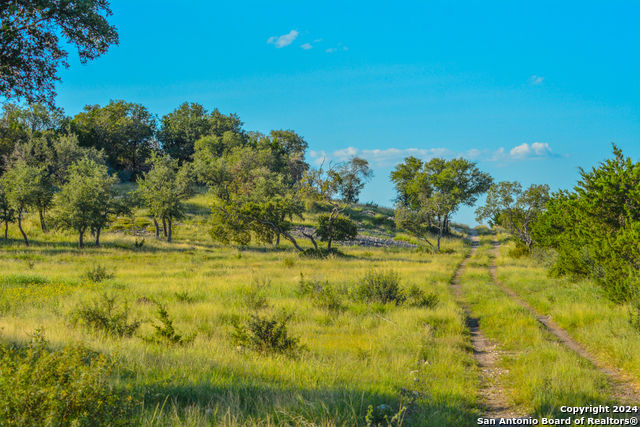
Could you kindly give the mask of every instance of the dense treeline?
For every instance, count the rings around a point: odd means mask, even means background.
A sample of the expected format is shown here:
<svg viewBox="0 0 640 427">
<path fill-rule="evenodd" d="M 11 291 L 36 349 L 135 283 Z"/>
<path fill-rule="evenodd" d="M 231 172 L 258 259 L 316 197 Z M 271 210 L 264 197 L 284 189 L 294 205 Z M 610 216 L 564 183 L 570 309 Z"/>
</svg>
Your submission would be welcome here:
<svg viewBox="0 0 640 427">
<path fill-rule="evenodd" d="M 243 123 L 236 114 L 225 115 L 216 110 L 209 112 L 199 104 L 185 103 L 161 118 L 154 116 L 144 106 L 119 100 L 105 106 L 89 105 L 74 117 L 66 117 L 62 110 L 33 104 L 24 107 L 5 103 L 0 130 L 2 156 L 0 186 L 0 218 L 7 229 L 9 223 L 16 221 L 26 245 L 30 243 L 21 223 L 26 212 L 38 212 L 42 231 L 46 233 L 50 227 L 77 231 L 80 247 L 84 246 L 84 236 L 88 232 L 94 237 L 96 246 L 100 245 L 100 233 L 116 215 L 130 213 L 133 207 L 146 208 L 153 219 L 158 239 L 161 227 L 167 240 L 171 243 L 173 223 L 185 215 L 184 201 L 192 196 L 195 183 L 207 186 L 213 199 L 211 236 L 217 241 L 247 244 L 251 241 L 278 243 L 282 236 L 302 250 L 290 232 L 292 219 L 303 215 L 307 203 L 316 202 L 328 204 L 330 213 L 322 218 L 318 233 L 306 235 L 317 249 L 316 239 L 327 242 L 330 250 L 333 238 L 355 238 L 355 224 L 343 216 L 348 205 L 356 202 L 364 185 L 374 175 L 365 159 L 353 158 L 347 162 L 330 165 L 328 170 L 311 170 L 304 157 L 309 144 L 293 130 L 273 130 L 268 135 L 243 130 Z M 125 181 L 138 182 L 136 192 L 122 196 L 114 193 L 113 184 Z"/>
</svg>

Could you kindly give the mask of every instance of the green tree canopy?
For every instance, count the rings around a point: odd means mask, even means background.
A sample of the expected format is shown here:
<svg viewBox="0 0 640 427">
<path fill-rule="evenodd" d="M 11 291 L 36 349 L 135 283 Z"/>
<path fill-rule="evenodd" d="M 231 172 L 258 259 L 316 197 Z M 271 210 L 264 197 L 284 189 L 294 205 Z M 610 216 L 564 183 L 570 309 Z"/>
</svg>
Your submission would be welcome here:
<svg viewBox="0 0 640 427">
<path fill-rule="evenodd" d="M 520 183 L 516 181 L 512 182 L 504 181 L 493 185 L 489 188 L 485 205 L 476 210 L 476 221 L 489 220 L 491 226 L 499 225 L 508 229 L 515 235 L 518 240 L 530 250 L 534 242 L 532 235 L 532 229 L 540 214 L 544 212 L 546 203 L 549 199 L 549 186 L 532 184 L 528 189 L 523 191 Z"/>
<path fill-rule="evenodd" d="M 185 209 L 183 202 L 193 195 L 193 188 L 194 182 L 191 164 L 184 164 L 179 167 L 177 160 L 173 160 L 168 156 L 161 156 L 153 155 L 150 159 L 151 170 L 143 175 L 138 181 L 139 186 L 137 193 L 144 201 L 154 219 L 156 227 L 156 236 L 158 236 L 158 219 L 167 224 L 167 242 L 172 242 L 172 225 L 175 220 L 184 217 Z"/>
<path fill-rule="evenodd" d="M 558 260 L 552 269 L 555 273 L 592 277 L 614 302 L 621 302 L 640 297 L 640 212 L 640 163 L 633 161 L 614 145 L 613 150 L 614 157 L 603 162 L 588 172 L 580 168 L 581 179 L 572 191 L 562 191 L 554 194 L 533 230 L 533 237 L 543 246 L 553 248 L 558 252 Z"/>
<path fill-rule="evenodd" d="M 224 115 L 216 109 L 210 113 L 200 104 L 186 102 L 173 111 L 162 117 L 158 138 L 165 153 L 178 160 L 180 164 L 191 161 L 194 154 L 196 141 L 206 136 L 211 136 L 222 138 L 227 131 L 245 137 L 242 128 L 243 123 L 236 114 Z"/>
<path fill-rule="evenodd" d="M 56 72 L 60 65 L 68 68 L 67 55 L 60 38 L 77 47 L 80 59 L 83 64 L 105 53 L 111 44 L 118 44 L 118 35 L 115 28 L 108 23 L 106 18 L 112 14 L 107 0 L 60 1 L 56 0 L 9 0 L 0 2 L 0 20 L 2 24 L 0 35 L 0 95 L 6 98 L 25 98 L 29 103 L 40 102 L 53 106 L 55 97 L 54 84 L 60 80 Z"/>
<path fill-rule="evenodd" d="M 106 166 L 87 158 L 83 158 L 69 167 L 67 183 L 62 188 L 56 199 L 56 209 L 54 215 L 56 219 L 56 223 L 59 228 L 73 230 L 77 232 L 79 236 L 78 244 L 79 248 L 84 248 L 84 236 L 87 231 L 93 230 L 96 234 L 96 246 L 99 246 L 100 231 L 109 223 L 108 215 L 119 213 L 127 209 L 119 202 L 112 186 L 118 181 L 116 177 L 110 176 Z"/>
<path fill-rule="evenodd" d="M 473 162 L 460 158 L 449 160 L 437 158 L 424 162 L 414 157 L 407 157 L 403 164 L 398 165 L 391 174 L 391 179 L 397 190 L 396 217 L 396 222 L 400 227 L 405 228 L 420 238 L 424 239 L 429 245 L 439 251 L 441 238 L 447 230 L 451 216 L 462 206 L 471 206 L 477 201 L 477 197 L 488 190 L 493 181 L 489 174 L 480 171 Z M 437 241 L 436 246 L 427 239 L 427 233 L 432 225 L 437 229 Z"/>
<path fill-rule="evenodd" d="M 71 122 L 71 130 L 77 134 L 81 146 L 94 148 L 105 152 L 108 164 L 112 169 L 129 172 L 132 180 L 141 174 L 143 165 L 153 149 L 156 126 L 156 119 L 145 107 L 140 104 L 126 102 L 122 100 L 111 101 L 104 108 L 97 105 L 87 105 L 82 112 L 76 115 Z"/>
<path fill-rule="evenodd" d="M 0 185 L 2 185 L 5 191 L 7 200 L 16 213 L 19 229 L 25 241 L 25 245 L 29 245 L 28 238 L 22 227 L 22 220 L 29 207 L 37 206 L 38 198 L 42 194 L 41 182 L 47 180 L 47 172 L 45 166 L 31 166 L 23 161 L 18 161 L 9 168 L 4 174 L 0 180 Z"/>
</svg>

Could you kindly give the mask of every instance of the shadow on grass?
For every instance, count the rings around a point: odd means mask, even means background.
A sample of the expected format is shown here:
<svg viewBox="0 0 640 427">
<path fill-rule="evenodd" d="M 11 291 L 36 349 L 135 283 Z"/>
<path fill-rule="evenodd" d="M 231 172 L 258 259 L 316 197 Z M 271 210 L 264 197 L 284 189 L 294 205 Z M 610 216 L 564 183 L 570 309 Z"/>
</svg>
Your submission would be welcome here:
<svg viewBox="0 0 640 427">
<path fill-rule="evenodd" d="M 164 406 L 164 411 L 180 417 L 195 409 L 204 414 L 215 408 L 215 414 L 237 419 L 242 426 L 247 420 L 261 426 L 260 421 L 269 420 L 271 425 L 330 425 L 367 426 L 366 416 L 371 405 L 374 425 L 387 425 L 384 417 L 392 418 L 403 407 L 407 407 L 402 426 L 476 426 L 479 412 L 470 401 L 437 402 L 427 396 L 415 395 L 405 390 L 397 393 L 378 393 L 356 388 L 324 388 L 308 389 L 295 387 L 252 384 L 250 378 L 245 377 L 233 384 L 219 385 L 205 383 L 166 385 L 159 384 L 139 385 L 133 388 L 134 393 L 142 397 L 145 406 L 151 413 Z"/>
</svg>

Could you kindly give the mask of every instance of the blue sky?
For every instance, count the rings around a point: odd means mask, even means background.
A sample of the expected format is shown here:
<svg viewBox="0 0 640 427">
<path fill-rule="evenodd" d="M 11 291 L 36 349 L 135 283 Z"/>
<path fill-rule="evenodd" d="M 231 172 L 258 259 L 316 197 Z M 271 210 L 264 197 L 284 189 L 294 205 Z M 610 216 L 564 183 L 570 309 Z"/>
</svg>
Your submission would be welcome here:
<svg viewBox="0 0 640 427">
<path fill-rule="evenodd" d="M 572 187 L 578 178 L 578 167 L 590 168 L 611 155 L 611 141 L 637 162 L 640 155 L 640 1 L 615 2 L 567 1 L 541 2 L 506 1 L 456 2 L 307 1 L 245 2 L 111 0 L 113 15 L 110 19 L 120 33 L 120 45 L 83 67 L 73 54 L 70 69 L 62 70 L 57 102 L 70 116 L 79 112 L 85 104 L 107 104 L 112 98 L 141 103 L 162 117 L 185 101 L 202 103 L 207 109 L 239 114 L 246 130 L 294 129 L 310 143 L 309 162 L 340 161 L 353 154 L 368 158 L 377 176 L 365 188 L 360 199 L 391 207 L 394 190 L 388 179 L 390 171 L 409 154 L 420 158 L 464 156 L 498 180 L 519 180 L 523 185 L 548 183 L 554 190 Z M 474 224 L 473 209 L 462 209 L 454 220 Z"/>
</svg>

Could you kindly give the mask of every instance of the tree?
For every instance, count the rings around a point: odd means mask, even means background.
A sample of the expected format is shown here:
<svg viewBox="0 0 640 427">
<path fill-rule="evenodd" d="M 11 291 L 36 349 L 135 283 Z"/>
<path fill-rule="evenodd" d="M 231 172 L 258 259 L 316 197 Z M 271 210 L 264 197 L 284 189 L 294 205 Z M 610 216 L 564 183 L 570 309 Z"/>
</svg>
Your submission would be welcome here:
<svg viewBox="0 0 640 427">
<path fill-rule="evenodd" d="M 1 182 L 0 185 L 0 222 L 5 224 L 4 236 L 5 240 L 8 240 L 8 224 L 14 222 L 16 218 L 16 211 L 10 203 L 5 190 Z"/>
<path fill-rule="evenodd" d="M 344 232 L 353 228 L 354 224 L 349 224 L 350 220 L 344 218 L 343 214 L 357 196 L 364 185 L 364 180 L 371 177 L 373 173 L 369 168 L 367 160 L 353 156 L 348 162 L 332 165 L 325 172 L 322 168 L 308 171 L 304 176 L 302 182 L 302 195 L 310 202 L 319 202 L 328 204 L 332 209 L 326 218 L 321 217 L 320 235 L 316 229 L 316 235 L 321 236 L 322 240 L 327 242 L 327 249 L 331 250 L 332 242 L 339 235 L 344 238 L 350 234 Z M 312 235 L 304 235 L 308 237 L 316 247 L 317 246 Z M 338 198 L 340 194 L 342 198 Z"/>
<path fill-rule="evenodd" d="M 304 204 L 298 193 L 294 191 L 286 184 L 282 175 L 263 170 L 257 172 L 249 185 L 237 186 L 241 191 L 230 193 L 225 199 L 218 197 L 212 208 L 212 217 L 213 223 L 210 233 L 213 239 L 226 244 L 232 242 L 242 245 L 248 245 L 253 238 L 260 243 L 273 243 L 273 239 L 281 235 L 292 243 L 297 250 L 303 250 L 291 234 L 291 220 L 295 217 L 302 219 Z"/>
<path fill-rule="evenodd" d="M 44 167 L 30 166 L 23 161 L 18 161 L 2 176 L 0 183 L 4 187 L 7 199 L 16 213 L 19 229 L 24 239 L 25 245 L 29 245 L 27 236 L 22 227 L 22 218 L 29 207 L 35 205 L 37 196 L 41 190 L 39 184 L 46 172 Z"/>
<path fill-rule="evenodd" d="M 84 147 L 93 147 L 98 150 L 104 150 L 109 166 L 114 169 L 129 172 L 133 181 L 141 174 L 143 165 L 153 149 L 153 139 L 156 128 L 156 119 L 142 104 L 129 103 L 122 100 L 112 101 L 103 107 L 96 105 L 88 105 L 84 107 L 84 111 L 75 116 L 71 122 L 71 130 L 78 135 L 79 144 Z"/>
<path fill-rule="evenodd" d="M 216 108 L 210 115 L 201 104 L 186 102 L 172 112 L 162 117 L 160 130 L 158 136 L 163 152 L 181 163 L 191 161 L 195 151 L 195 143 L 203 137 L 208 136 L 223 137 L 227 131 L 245 137 L 241 127 L 243 123 L 236 114 L 223 115 Z"/>
<path fill-rule="evenodd" d="M 14 150 L 15 146 L 19 143 L 27 141 L 29 136 L 28 132 L 24 129 L 24 125 L 21 119 L 21 109 L 17 104 L 5 103 L 3 106 L 3 113 L 0 119 L 0 171 L 6 170 L 7 166 L 5 162 Z"/>
<path fill-rule="evenodd" d="M 476 221 L 481 222 L 488 219 L 491 226 L 500 225 L 510 230 L 519 240 L 530 251 L 534 241 L 531 234 L 532 228 L 540 214 L 544 212 L 546 203 L 549 199 L 549 185 L 532 185 L 524 192 L 520 183 L 516 181 L 512 182 L 505 181 L 493 185 L 489 188 L 485 206 L 476 209 Z"/>
<path fill-rule="evenodd" d="M 601 286 L 611 300 L 620 303 L 637 297 L 640 293 L 640 212 L 640 162 L 634 162 L 613 144 L 614 157 L 603 162 L 588 172 L 580 168 L 581 179 L 572 191 L 562 191 L 554 194 L 548 203 L 546 212 L 541 215 L 533 230 L 533 236 L 541 246 L 556 249 L 558 258 L 551 271 L 555 273 L 589 277 Z"/>
<path fill-rule="evenodd" d="M 368 163 L 365 159 L 352 156 L 349 161 L 337 165 L 338 188 L 342 201 L 349 204 L 358 202 L 360 193 L 364 186 L 374 177 L 373 172 L 370 168 Z"/>
<path fill-rule="evenodd" d="M 56 222 L 59 228 L 74 230 L 79 234 L 78 248 L 84 248 L 84 236 L 87 231 L 94 230 L 96 234 L 96 246 L 99 246 L 100 231 L 108 224 L 108 214 L 117 213 L 123 207 L 118 201 L 112 187 L 117 182 L 117 178 L 109 175 L 106 166 L 87 158 L 84 158 L 70 166 L 68 173 L 68 181 L 62 188 L 56 199 L 56 210 L 55 214 Z"/>
<path fill-rule="evenodd" d="M 460 206 L 472 206 L 476 201 L 478 196 L 488 190 L 492 183 L 492 178 L 486 173 L 480 171 L 474 163 L 461 158 L 453 159 L 448 161 L 441 158 L 434 158 L 428 162 L 424 162 L 414 157 L 408 157 L 403 164 L 398 165 L 391 174 L 391 179 L 394 183 L 398 194 L 396 200 L 396 224 L 408 230 L 424 240 L 433 248 L 440 252 L 440 242 L 442 237 L 448 229 L 450 219 Z M 436 246 L 427 239 L 427 233 L 433 225 L 437 230 L 437 241 Z"/>
<path fill-rule="evenodd" d="M 105 53 L 112 44 L 118 44 L 118 35 L 115 28 L 108 23 L 106 18 L 112 14 L 107 0 L 62 1 L 56 0 L 8 0 L 0 3 L 0 19 L 2 23 L 2 30 L 0 34 L 0 94 L 6 98 L 25 98 L 29 103 L 40 102 L 53 106 L 55 95 L 54 88 L 55 82 L 60 80 L 56 72 L 60 65 L 68 68 L 67 55 L 60 40 L 61 35 L 66 43 L 76 45 L 82 64 Z"/>
<path fill-rule="evenodd" d="M 185 211 L 183 202 L 193 195 L 193 172 L 190 164 L 185 164 L 178 168 L 178 160 L 173 160 L 168 156 L 162 156 L 152 155 L 150 162 L 152 166 L 151 170 L 143 175 L 143 178 L 138 180 L 139 187 L 137 191 L 139 196 L 144 200 L 150 211 L 156 227 L 156 237 L 159 237 L 158 228 L 158 218 L 167 224 L 167 240 L 170 244 L 172 240 L 172 225 L 174 220 L 184 217 Z"/>
</svg>

